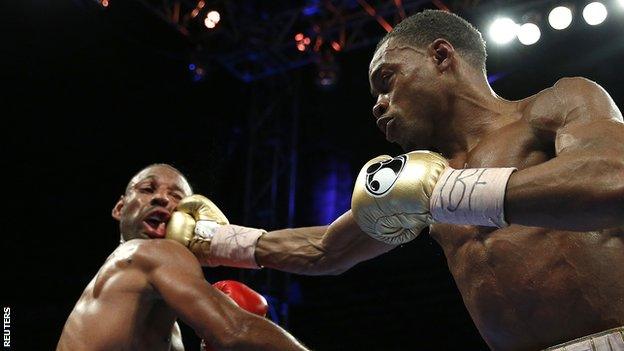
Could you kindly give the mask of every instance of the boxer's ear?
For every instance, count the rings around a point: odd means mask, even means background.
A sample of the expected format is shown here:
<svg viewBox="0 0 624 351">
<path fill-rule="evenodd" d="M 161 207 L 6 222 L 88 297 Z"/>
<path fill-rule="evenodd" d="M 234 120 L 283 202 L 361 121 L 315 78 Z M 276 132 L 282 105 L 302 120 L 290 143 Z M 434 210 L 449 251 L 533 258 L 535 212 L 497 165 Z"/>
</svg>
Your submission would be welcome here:
<svg viewBox="0 0 624 351">
<path fill-rule="evenodd" d="M 112 210 L 112 217 L 118 221 L 120 220 L 121 216 L 121 209 L 123 208 L 124 204 L 124 197 L 122 194 Z"/>
<path fill-rule="evenodd" d="M 448 70 L 452 65 L 453 61 L 456 59 L 455 54 L 456 52 L 452 44 L 447 40 L 442 38 L 438 38 L 431 43 L 429 49 L 432 56 L 435 64 L 438 71 L 441 72 Z"/>
</svg>

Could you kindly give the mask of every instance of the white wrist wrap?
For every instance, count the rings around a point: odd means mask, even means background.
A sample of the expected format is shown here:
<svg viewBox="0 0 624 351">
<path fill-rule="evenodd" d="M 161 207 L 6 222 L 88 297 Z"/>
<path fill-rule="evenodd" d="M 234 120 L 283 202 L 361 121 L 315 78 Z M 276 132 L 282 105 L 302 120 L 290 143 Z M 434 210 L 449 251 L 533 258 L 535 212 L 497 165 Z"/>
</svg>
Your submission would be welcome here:
<svg viewBox="0 0 624 351">
<path fill-rule="evenodd" d="M 211 221 L 198 221 L 195 230 L 195 234 L 202 237 L 210 240 L 210 245 L 209 254 L 207 258 L 207 264 L 212 267 L 219 266 L 224 266 L 244 268 L 262 268 L 255 262 L 255 249 L 257 241 L 266 231 L 259 229 L 251 228 L 228 224 L 226 225 L 221 225 Z"/>
<path fill-rule="evenodd" d="M 434 188 L 430 201 L 430 211 L 435 222 L 464 225 L 472 225 L 502 227 L 508 226 L 504 216 L 504 198 L 507 183 L 512 173 L 517 168 L 488 168 L 454 169 L 448 167 L 441 175 Z"/>
<path fill-rule="evenodd" d="M 216 230 L 222 225 L 212 220 L 200 220 L 196 222 L 194 233 L 202 238 L 211 240 L 214 235 Z"/>
</svg>

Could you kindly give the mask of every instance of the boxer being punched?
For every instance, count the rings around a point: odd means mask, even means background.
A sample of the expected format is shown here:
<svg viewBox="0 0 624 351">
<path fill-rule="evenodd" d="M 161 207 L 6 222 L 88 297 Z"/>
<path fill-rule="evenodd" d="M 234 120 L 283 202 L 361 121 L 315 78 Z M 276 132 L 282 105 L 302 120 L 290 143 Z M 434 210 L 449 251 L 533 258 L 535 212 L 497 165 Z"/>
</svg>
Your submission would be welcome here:
<svg viewBox="0 0 624 351">
<path fill-rule="evenodd" d="M 624 127 L 622 115 L 606 91 L 594 82 L 581 78 L 564 78 L 543 91 L 519 101 L 508 101 L 496 95 L 489 85 L 485 73 L 485 44 L 480 33 L 465 20 L 444 11 L 423 11 L 403 21 L 380 42 L 370 63 L 369 78 L 375 101 L 373 112 L 377 125 L 389 141 L 398 143 L 404 150 L 429 149 L 442 153 L 417 152 L 396 158 L 382 157 L 372 160 L 362 170 L 354 190 L 352 209 L 326 227 L 287 229 L 244 238 L 246 232 L 222 225 L 208 235 L 219 248 L 206 248 L 213 264 L 237 264 L 230 259 L 302 274 L 338 274 L 361 261 L 378 255 L 416 236 L 425 227 L 446 253 L 447 261 L 468 310 L 483 338 L 493 350 L 538 350 L 596 333 L 590 337 L 572 342 L 569 349 L 624 350 L 623 330 L 624 320 Z M 234 242 L 216 238 L 239 235 L 244 248 L 236 249 Z"/>
<path fill-rule="evenodd" d="M 181 199 L 191 194 L 191 189 L 185 178 L 171 166 L 160 164 L 147 167 L 132 178 L 124 194 L 113 208 L 112 215 L 120 224 L 122 243 L 109 257 L 84 291 L 67 320 L 56 350 L 183 350 L 179 327 L 175 322 L 178 317 L 193 328 L 212 350 L 306 350 L 292 336 L 270 321 L 241 309 L 236 304 L 252 312 L 262 315 L 267 303 L 261 296 L 239 283 L 227 282 L 217 284 L 217 289 L 206 282 L 197 259 L 190 251 L 178 243 L 170 240 L 147 240 L 164 238 L 171 213 Z M 211 212 L 215 221 L 227 221 L 218 209 Z M 218 290 L 225 291 L 231 299 Z"/>
</svg>

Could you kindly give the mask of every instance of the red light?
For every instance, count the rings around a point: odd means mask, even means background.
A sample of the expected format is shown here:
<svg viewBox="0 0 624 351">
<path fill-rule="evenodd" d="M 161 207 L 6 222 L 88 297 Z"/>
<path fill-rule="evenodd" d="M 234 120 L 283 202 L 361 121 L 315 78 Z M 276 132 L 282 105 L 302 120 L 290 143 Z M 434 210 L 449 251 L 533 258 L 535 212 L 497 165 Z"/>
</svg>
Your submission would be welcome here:
<svg viewBox="0 0 624 351">
<path fill-rule="evenodd" d="M 304 36 L 302 33 L 297 33 L 295 36 L 295 40 L 298 42 L 302 40 L 303 40 Z"/>
<path fill-rule="evenodd" d="M 305 45 L 309 45 L 311 41 L 309 37 L 306 37 L 303 41 Z"/>
<path fill-rule="evenodd" d="M 303 50 L 304 52 L 306 48 L 304 44 L 297 44 L 297 48 L 298 50 L 303 52 Z"/>
<path fill-rule="evenodd" d="M 191 16 L 192 18 L 193 16 L 193 18 L 197 16 L 199 12 L 199 10 L 198 9 L 194 9 L 193 11 L 192 9 Z"/>
<path fill-rule="evenodd" d="M 316 36 L 315 44 L 313 49 L 315 52 L 319 52 L 320 50 L 320 48 L 323 43 L 323 38 L 319 36 L 317 38 Z"/>
<path fill-rule="evenodd" d="M 109 4 L 108 0 L 102 0 L 101 5 L 104 7 L 108 7 L 109 5 Z"/>
<path fill-rule="evenodd" d="M 332 41 L 331 45 L 333 49 L 337 52 L 341 50 L 341 47 L 339 43 L 335 41 Z"/>
</svg>

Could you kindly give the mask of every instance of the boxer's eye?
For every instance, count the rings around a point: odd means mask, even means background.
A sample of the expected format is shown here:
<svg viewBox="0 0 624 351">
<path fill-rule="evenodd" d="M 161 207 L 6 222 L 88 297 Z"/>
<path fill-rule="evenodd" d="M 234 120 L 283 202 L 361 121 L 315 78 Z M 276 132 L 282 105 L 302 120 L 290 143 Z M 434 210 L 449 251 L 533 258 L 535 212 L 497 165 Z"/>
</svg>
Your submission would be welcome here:
<svg viewBox="0 0 624 351">
<path fill-rule="evenodd" d="M 171 195 L 178 201 L 182 200 L 183 197 L 181 197 L 183 196 L 177 193 L 172 193 Z"/>
<path fill-rule="evenodd" d="M 153 193 L 153 188 L 149 187 L 142 187 L 138 189 L 140 190 L 139 191 L 143 193 Z"/>
<path fill-rule="evenodd" d="M 381 74 L 381 78 L 382 88 L 384 91 L 388 91 L 390 86 L 391 80 L 392 75 L 391 72 L 384 72 Z"/>
</svg>

